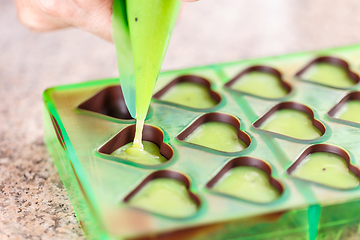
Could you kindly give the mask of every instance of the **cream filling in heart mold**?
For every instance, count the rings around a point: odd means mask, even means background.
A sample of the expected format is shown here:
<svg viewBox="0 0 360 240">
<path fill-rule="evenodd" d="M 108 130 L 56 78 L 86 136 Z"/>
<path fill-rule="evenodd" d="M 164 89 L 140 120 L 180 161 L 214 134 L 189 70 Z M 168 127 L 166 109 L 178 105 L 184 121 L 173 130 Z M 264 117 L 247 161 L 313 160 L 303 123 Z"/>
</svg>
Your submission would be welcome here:
<svg viewBox="0 0 360 240">
<path fill-rule="evenodd" d="M 255 167 L 249 166 L 241 166 L 230 169 L 214 186 L 213 190 L 230 195 L 243 199 L 254 202 L 261 203 L 268 203 L 273 201 L 277 199 L 280 195 L 277 189 L 272 186 L 269 181 L 269 176 L 262 170 Z"/>
<path fill-rule="evenodd" d="M 235 82 L 231 87 L 233 89 L 248 93 L 256 96 L 268 98 L 280 98 L 286 96 L 288 93 L 286 89 L 281 85 L 280 81 L 277 77 L 270 73 L 254 71 L 255 72 L 250 72 L 244 75 Z"/>
<path fill-rule="evenodd" d="M 347 165 L 345 160 L 340 156 L 336 154 L 332 153 L 322 152 L 317 152 L 309 155 L 303 160 L 300 164 L 291 174 L 293 176 L 302 179 L 322 184 L 328 186 L 341 189 L 349 189 L 357 187 L 359 183 L 359 180 L 354 173 L 350 171 Z"/>
<path fill-rule="evenodd" d="M 203 146 L 217 150 L 225 152 L 237 152 L 243 150 L 248 146 L 237 136 L 237 129 L 232 125 L 228 123 L 220 122 L 208 122 L 201 125 L 196 129 L 187 137 L 186 137 L 184 141 L 187 142 Z"/>
<path fill-rule="evenodd" d="M 327 63 L 316 63 L 308 68 L 301 76 L 301 78 L 310 81 L 315 82 L 334 87 L 350 87 L 356 84 L 351 79 L 348 75 L 347 71 L 343 68 L 339 66 Z"/>
<path fill-rule="evenodd" d="M 133 147 L 133 143 L 129 143 L 125 145 L 114 151 L 111 155 L 116 157 L 134 162 L 146 165 L 155 165 L 160 164 L 167 161 L 165 157 L 161 155 L 159 148 L 157 145 L 149 141 L 144 141 L 142 142 L 143 148 Z"/>
<path fill-rule="evenodd" d="M 171 217 L 180 218 L 188 217 L 196 213 L 197 209 L 197 205 L 190 197 L 187 189 L 183 182 L 175 179 L 167 178 L 159 178 L 151 181 L 146 184 L 134 197 L 130 199 L 129 204 L 135 207 L 167 216 Z"/>
<path fill-rule="evenodd" d="M 199 84 L 187 82 L 182 82 L 184 83 L 179 83 L 175 85 L 170 89 L 160 98 L 161 100 L 193 108 L 204 109 L 213 107 L 217 104 L 215 100 L 211 97 L 207 88 Z"/>
<path fill-rule="evenodd" d="M 323 135 L 322 134 L 319 129 L 318 129 L 313 125 L 311 117 L 307 114 L 301 111 L 292 109 L 282 109 L 277 111 L 268 118 L 260 127 L 262 129 L 291 137 L 300 139 L 307 140 L 315 139 Z"/>
<path fill-rule="evenodd" d="M 339 111 L 336 115 L 337 118 L 349 121 L 355 122 L 360 124 L 360 100 L 350 100 L 352 101 L 348 101 Z"/>
</svg>

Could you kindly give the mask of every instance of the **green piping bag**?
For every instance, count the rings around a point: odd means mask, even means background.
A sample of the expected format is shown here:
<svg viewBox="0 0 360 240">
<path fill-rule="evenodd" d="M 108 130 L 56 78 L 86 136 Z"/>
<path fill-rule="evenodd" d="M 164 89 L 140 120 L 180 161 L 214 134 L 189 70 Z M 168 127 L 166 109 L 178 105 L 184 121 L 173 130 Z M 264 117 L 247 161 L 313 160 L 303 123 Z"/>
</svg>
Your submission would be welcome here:
<svg viewBox="0 0 360 240">
<path fill-rule="evenodd" d="M 145 119 L 151 99 L 156 81 L 158 77 L 165 54 L 181 3 L 179 0 L 114 0 L 113 5 L 113 20 L 112 25 L 113 39 L 115 44 L 118 66 L 120 83 L 123 93 L 125 102 L 132 117 L 138 119 Z"/>
</svg>

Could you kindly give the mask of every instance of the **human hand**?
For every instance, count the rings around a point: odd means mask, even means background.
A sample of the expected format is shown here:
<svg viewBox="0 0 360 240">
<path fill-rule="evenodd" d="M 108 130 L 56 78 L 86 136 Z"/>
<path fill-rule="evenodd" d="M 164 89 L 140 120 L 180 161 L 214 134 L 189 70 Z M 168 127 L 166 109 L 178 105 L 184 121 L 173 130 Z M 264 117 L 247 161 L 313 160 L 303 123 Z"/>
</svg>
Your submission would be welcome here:
<svg viewBox="0 0 360 240">
<path fill-rule="evenodd" d="M 112 7 L 113 0 L 33 0 L 14 0 L 18 11 L 18 17 L 23 24 L 35 31 L 44 32 L 70 27 L 77 27 L 92 33 L 108 41 L 112 41 L 111 27 Z M 198 0 L 181 0 L 185 2 L 193 2 Z"/>
</svg>

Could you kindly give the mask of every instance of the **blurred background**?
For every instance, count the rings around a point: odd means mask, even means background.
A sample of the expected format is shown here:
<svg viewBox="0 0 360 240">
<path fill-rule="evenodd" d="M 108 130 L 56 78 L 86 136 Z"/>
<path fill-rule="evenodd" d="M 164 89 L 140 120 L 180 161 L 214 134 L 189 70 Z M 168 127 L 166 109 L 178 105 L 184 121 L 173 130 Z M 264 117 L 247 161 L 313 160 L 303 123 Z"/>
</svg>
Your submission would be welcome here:
<svg viewBox="0 0 360 240">
<path fill-rule="evenodd" d="M 117 76 L 117 69 L 114 45 L 78 29 L 68 29 L 40 34 L 32 32 L 18 22 L 14 3 L 9 0 L 0 0 L 0 239 L 83 239 L 82 233 L 64 189 L 43 142 L 42 109 L 42 92 L 51 86 Z M 199 2 L 183 4 L 181 12 L 171 40 L 163 66 L 163 70 L 177 69 L 195 66 L 303 51 L 308 51 L 345 45 L 360 43 L 360 4 L 358 0 L 271 0 L 200 0 Z"/>
</svg>

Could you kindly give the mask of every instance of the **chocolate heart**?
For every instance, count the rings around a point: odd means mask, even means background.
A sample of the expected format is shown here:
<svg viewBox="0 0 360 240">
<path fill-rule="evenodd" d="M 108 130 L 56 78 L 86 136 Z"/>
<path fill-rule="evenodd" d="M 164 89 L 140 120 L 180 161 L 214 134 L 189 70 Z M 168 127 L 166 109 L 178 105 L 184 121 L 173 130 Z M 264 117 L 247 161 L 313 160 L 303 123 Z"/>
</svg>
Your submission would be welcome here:
<svg viewBox="0 0 360 240">
<path fill-rule="evenodd" d="M 253 202 L 262 203 L 268 203 L 273 201 L 280 197 L 284 190 L 282 184 L 271 176 L 272 171 L 270 166 L 262 160 L 246 156 L 242 157 L 236 158 L 227 163 L 211 181 L 207 183 L 206 187 L 211 190 L 225 195 L 228 195 Z"/>
<path fill-rule="evenodd" d="M 271 109 L 265 114 L 253 123 L 253 127 L 261 131 L 269 132 L 275 134 L 279 136 L 285 136 L 291 139 L 310 140 L 316 139 L 320 137 L 324 134 L 326 130 L 324 125 L 319 121 L 314 118 L 314 114 L 312 110 L 308 107 L 302 104 L 293 102 L 283 102 L 278 104 Z"/>
<path fill-rule="evenodd" d="M 350 156 L 346 151 L 336 146 L 324 144 L 317 144 L 311 146 L 304 150 L 298 158 L 287 171 L 288 174 L 294 177 L 331 187 L 341 189 L 349 189 L 357 187 L 359 183 L 360 171 L 359 169 L 350 163 Z"/>
<path fill-rule="evenodd" d="M 82 112 L 93 115 L 100 116 L 106 116 L 110 120 L 114 121 L 119 120 L 128 122 L 129 121 L 134 121 L 127 108 L 122 92 L 120 85 L 116 85 L 114 86 L 106 87 L 106 88 L 98 92 L 91 97 L 87 100 L 80 104 L 77 108 Z M 151 112 L 151 106 L 148 115 L 148 117 Z"/>
<path fill-rule="evenodd" d="M 120 157 L 113 154 L 115 152 L 120 148 L 127 144 L 131 145 L 134 138 L 135 134 L 136 125 L 131 125 L 123 129 L 106 143 L 97 150 L 97 152 L 100 156 L 109 160 L 120 162 L 140 167 L 144 167 L 148 168 L 152 166 L 156 167 L 163 164 L 172 158 L 173 154 L 173 150 L 170 145 L 166 144 L 164 141 L 164 134 L 161 129 L 154 126 L 148 125 L 144 125 L 142 141 L 146 141 L 151 144 L 150 147 L 158 148 L 158 151 L 156 152 L 149 152 L 151 158 L 147 158 L 146 154 L 144 159 L 142 155 L 128 158 L 123 153 Z M 157 152 L 159 154 L 153 158 L 153 156 Z M 148 150 L 145 145 L 145 150 Z"/>
<path fill-rule="evenodd" d="M 78 109 L 84 110 L 97 113 L 115 118 L 127 120 L 133 119 L 132 118 L 126 106 L 122 92 L 121 87 L 118 85 L 115 86 L 111 86 L 104 89 L 100 91 L 94 95 L 89 99 L 79 105 Z"/>
<path fill-rule="evenodd" d="M 225 88 L 238 92 L 245 94 L 270 100 L 282 98 L 290 94 L 292 89 L 291 85 L 284 81 L 281 73 L 277 70 L 273 68 L 265 66 L 253 66 L 244 70 L 237 75 L 231 80 L 225 84 Z"/>
<path fill-rule="evenodd" d="M 347 62 L 339 58 L 329 56 L 317 57 L 296 74 L 295 76 L 301 80 L 310 82 L 334 88 L 344 89 L 352 87 L 358 83 L 359 83 L 360 79 L 358 75 L 351 71 Z"/>
<path fill-rule="evenodd" d="M 216 92 L 211 89 L 211 83 L 207 79 L 200 77 L 192 75 L 185 75 L 176 78 L 167 85 L 152 97 L 159 102 L 179 107 L 184 107 L 192 110 L 207 109 L 205 110 L 211 109 L 218 105 L 221 101 L 221 96 Z"/>
<path fill-rule="evenodd" d="M 351 92 L 341 99 L 327 114 L 328 117 L 339 122 L 351 125 L 359 126 L 360 122 L 360 92 Z"/>
<path fill-rule="evenodd" d="M 200 198 L 190 191 L 190 180 L 182 174 L 177 172 L 166 170 L 162 170 L 153 173 L 140 183 L 130 194 L 125 197 L 124 202 L 134 207 L 154 213 L 175 218 L 185 218 L 194 215 L 197 211 L 201 204 Z"/>
<path fill-rule="evenodd" d="M 249 135 L 240 130 L 240 121 L 235 117 L 229 114 L 219 113 L 208 113 L 203 115 L 198 118 L 179 134 L 176 139 L 183 142 L 186 142 L 189 147 L 202 148 L 206 150 L 210 149 L 215 150 L 214 153 L 237 153 L 248 147 L 251 142 Z"/>
</svg>

